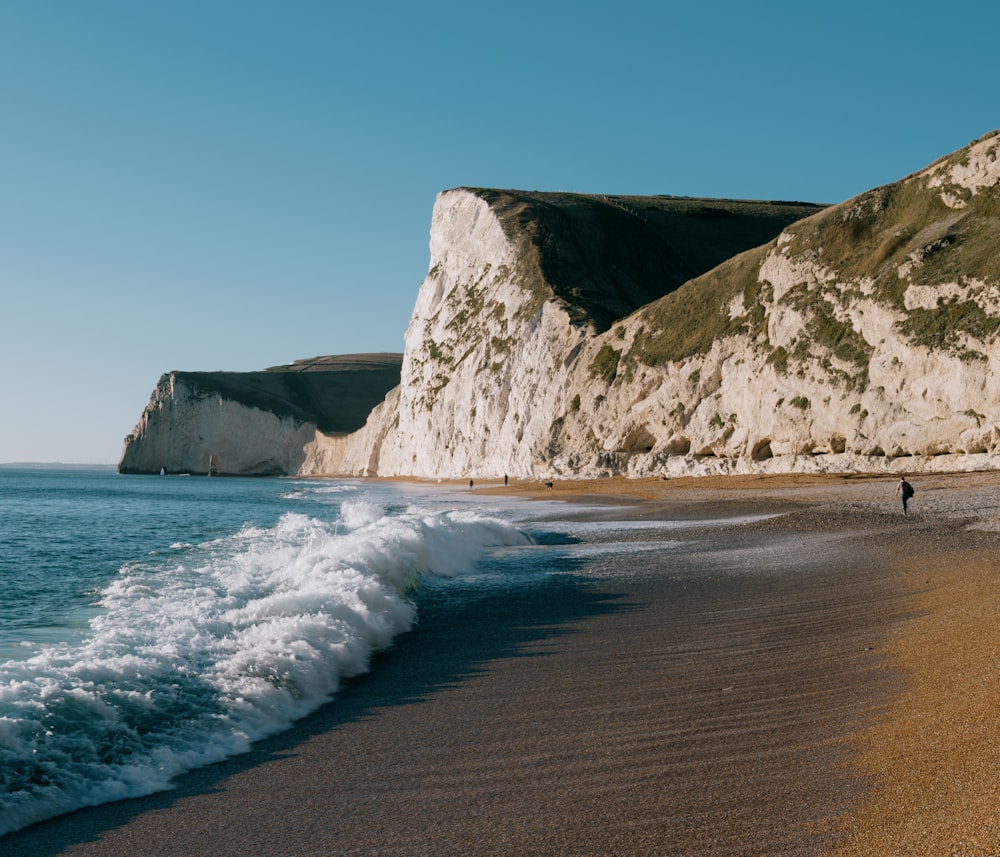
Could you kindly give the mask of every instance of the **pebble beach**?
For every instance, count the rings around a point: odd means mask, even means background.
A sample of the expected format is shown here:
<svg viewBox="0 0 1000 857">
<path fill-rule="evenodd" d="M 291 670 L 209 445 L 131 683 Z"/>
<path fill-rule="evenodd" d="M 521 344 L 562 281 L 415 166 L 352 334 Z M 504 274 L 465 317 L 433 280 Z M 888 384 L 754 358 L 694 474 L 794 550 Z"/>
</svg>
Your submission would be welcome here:
<svg viewBox="0 0 1000 857">
<path fill-rule="evenodd" d="M 651 521 L 648 538 L 672 545 L 631 555 L 628 566 L 597 577 L 563 576 L 548 586 L 472 603 L 460 614 L 422 604 L 418 628 L 400 637 L 370 673 L 346 684 L 334 701 L 281 735 L 259 742 L 251 753 L 183 776 L 170 792 L 81 810 L 2 837 L 4 857 L 140 855 L 619 855 L 988 855 L 1000 853 L 1000 678 L 997 674 L 1000 473 L 928 474 L 907 474 L 917 491 L 905 518 L 894 493 L 897 476 L 779 476 L 535 482 L 476 483 L 473 492 L 565 500 L 565 516 Z"/>
</svg>

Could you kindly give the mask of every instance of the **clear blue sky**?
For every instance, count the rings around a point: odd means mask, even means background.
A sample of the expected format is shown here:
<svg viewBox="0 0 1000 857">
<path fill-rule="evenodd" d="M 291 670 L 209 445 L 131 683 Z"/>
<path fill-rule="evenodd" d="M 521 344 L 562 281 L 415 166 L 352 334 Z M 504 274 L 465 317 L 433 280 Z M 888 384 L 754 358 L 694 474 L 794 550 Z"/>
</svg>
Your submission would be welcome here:
<svg viewBox="0 0 1000 857">
<path fill-rule="evenodd" d="M 601 193 L 691 195 L 837 202 L 908 174 L 1000 125 L 996 84 L 1000 3 L 748 2 L 411 2 L 0 0 L 0 461 L 116 462 L 161 373 L 173 370 L 253 370 L 318 354 L 402 350 L 405 328 L 427 266 L 430 215 L 437 192 L 461 185 Z"/>
</svg>

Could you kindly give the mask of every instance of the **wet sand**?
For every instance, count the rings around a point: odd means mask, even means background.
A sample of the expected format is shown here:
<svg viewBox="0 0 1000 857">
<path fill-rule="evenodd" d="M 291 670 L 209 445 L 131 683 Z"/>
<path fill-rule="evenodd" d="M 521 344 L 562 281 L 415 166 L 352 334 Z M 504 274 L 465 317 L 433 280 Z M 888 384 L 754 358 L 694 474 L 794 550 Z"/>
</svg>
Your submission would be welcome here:
<svg viewBox="0 0 1000 857">
<path fill-rule="evenodd" d="M 587 503 L 586 516 L 687 520 L 687 529 L 647 534 L 665 541 L 606 568 L 570 563 L 548 584 L 517 589 L 500 600 L 485 592 L 458 611 L 444 596 L 422 602 L 419 626 L 379 659 L 371 673 L 346 685 L 333 703 L 245 756 L 184 776 L 172 792 L 80 811 L 1 838 L 4 857 L 60 855 L 654 855 L 997 854 L 1000 681 L 995 669 L 1000 598 L 993 593 L 998 535 L 969 525 L 995 527 L 1000 510 L 1000 474 L 912 477 L 918 493 L 905 520 L 893 495 L 894 478 L 795 477 L 614 481 L 476 487 Z M 724 527 L 704 526 L 707 517 L 770 513 L 776 517 Z"/>
</svg>

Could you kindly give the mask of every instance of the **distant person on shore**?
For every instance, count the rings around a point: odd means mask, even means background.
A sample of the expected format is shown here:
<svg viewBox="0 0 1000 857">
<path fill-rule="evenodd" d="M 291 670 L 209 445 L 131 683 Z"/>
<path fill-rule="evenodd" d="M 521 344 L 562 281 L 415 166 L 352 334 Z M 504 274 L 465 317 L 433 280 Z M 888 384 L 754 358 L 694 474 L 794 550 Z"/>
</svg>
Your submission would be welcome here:
<svg viewBox="0 0 1000 857">
<path fill-rule="evenodd" d="M 900 497 L 902 506 L 903 514 L 907 514 L 908 501 L 913 496 L 915 492 L 912 486 L 906 479 L 905 475 L 902 475 L 896 489 L 896 494 Z"/>
</svg>

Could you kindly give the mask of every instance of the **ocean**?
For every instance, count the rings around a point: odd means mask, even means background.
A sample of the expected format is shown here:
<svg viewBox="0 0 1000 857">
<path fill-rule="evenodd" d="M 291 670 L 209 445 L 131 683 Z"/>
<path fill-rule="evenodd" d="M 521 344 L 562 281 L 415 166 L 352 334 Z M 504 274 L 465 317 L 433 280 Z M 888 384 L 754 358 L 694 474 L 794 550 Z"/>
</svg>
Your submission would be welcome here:
<svg viewBox="0 0 1000 857">
<path fill-rule="evenodd" d="M 255 740 L 280 732 L 333 698 L 344 680 L 368 671 L 374 655 L 418 623 L 422 600 L 460 604 L 464 595 L 535 585 L 566 571 L 566 560 L 607 573 L 623 550 L 665 549 L 664 541 L 644 545 L 641 532 L 648 522 L 607 524 L 564 521 L 553 509 L 558 504 L 492 497 L 435 486 L 355 480 L 238 479 L 167 476 L 121 476 L 110 470 L 6 468 L 0 468 L 0 835 L 78 808 L 165 790 L 182 773 L 245 752 Z"/>
</svg>

